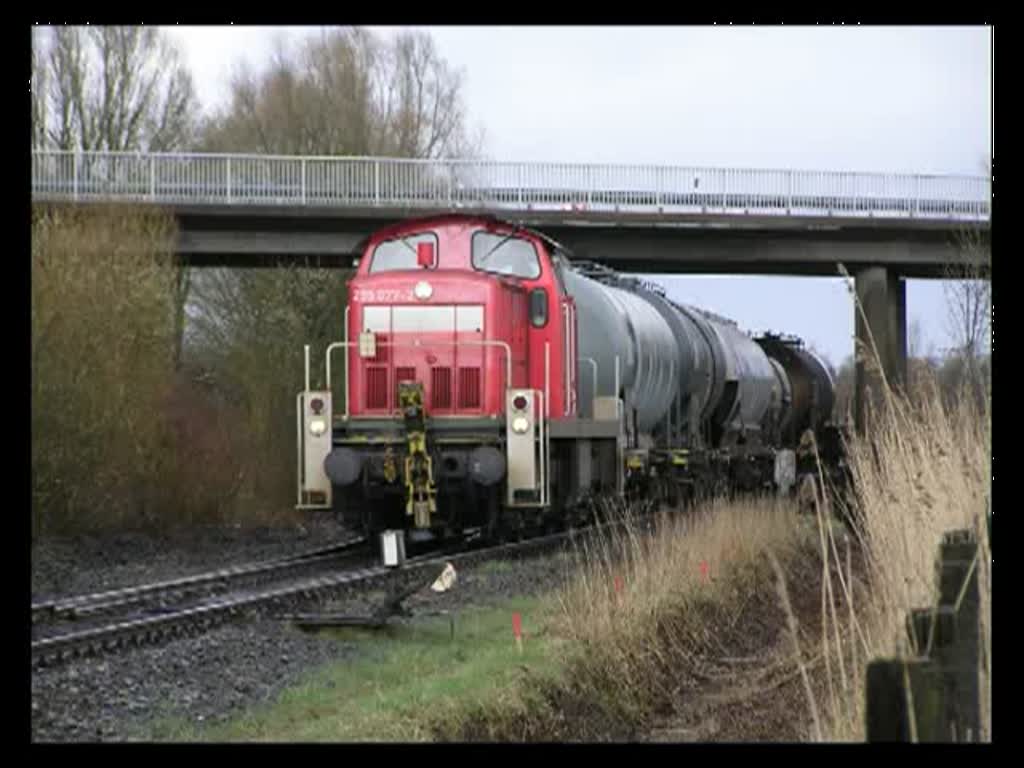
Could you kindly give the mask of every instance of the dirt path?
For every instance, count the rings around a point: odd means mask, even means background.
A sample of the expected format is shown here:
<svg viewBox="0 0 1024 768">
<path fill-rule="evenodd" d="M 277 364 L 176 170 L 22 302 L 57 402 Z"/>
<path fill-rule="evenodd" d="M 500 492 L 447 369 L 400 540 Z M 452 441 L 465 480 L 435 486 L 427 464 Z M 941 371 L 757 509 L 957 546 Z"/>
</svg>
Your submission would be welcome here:
<svg viewBox="0 0 1024 768">
<path fill-rule="evenodd" d="M 813 716 L 799 668 L 785 613 L 777 596 L 769 589 L 762 596 L 746 605 L 734 623 L 733 630 L 718 638 L 720 653 L 701 660 L 700 682 L 691 681 L 680 690 L 673 713 L 667 716 L 640 740 L 654 742 L 800 742 L 813 740 L 815 731 Z M 821 658 L 821 563 L 816 561 L 797 565 L 787 575 L 787 587 L 799 630 L 801 653 L 817 705 L 821 706 L 827 695 L 827 682 Z"/>
</svg>

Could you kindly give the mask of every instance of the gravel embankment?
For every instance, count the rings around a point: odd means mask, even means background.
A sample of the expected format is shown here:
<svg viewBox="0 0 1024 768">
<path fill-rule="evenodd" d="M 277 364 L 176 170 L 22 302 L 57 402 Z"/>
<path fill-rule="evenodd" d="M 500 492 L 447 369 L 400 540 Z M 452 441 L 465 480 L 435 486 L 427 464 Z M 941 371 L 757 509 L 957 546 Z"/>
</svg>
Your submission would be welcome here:
<svg viewBox="0 0 1024 768">
<path fill-rule="evenodd" d="M 83 536 L 72 539 L 51 539 L 34 544 L 31 554 L 31 587 L 32 601 L 123 587 L 184 576 L 233 565 L 286 556 L 356 535 L 325 516 L 321 518 L 311 518 L 301 526 L 255 529 L 211 527 L 161 535 L 134 533 Z"/>
<path fill-rule="evenodd" d="M 226 626 L 205 635 L 177 640 L 159 647 L 142 648 L 94 659 L 86 659 L 32 673 L 32 740 L 37 741 L 112 741 L 154 738 L 153 726 L 166 717 L 208 723 L 270 700 L 319 665 L 367 651 L 368 645 L 339 640 L 329 634 L 304 633 L 280 621 L 266 618 Z M 561 583 L 565 573 L 564 557 L 550 556 L 495 565 L 488 563 L 458 571 L 457 587 L 441 595 L 426 590 L 405 601 L 414 616 L 490 604 L 507 597 L 542 593 Z M 383 595 L 380 591 L 323 608 L 357 615 L 368 615 Z M 177 554 L 165 553 L 160 567 L 170 568 L 173 563 L 200 563 L 199 554 L 182 552 Z M 254 551 L 271 543 L 257 540 L 245 551 L 244 559 L 252 559 Z M 153 568 L 148 568 L 146 579 L 153 579 Z M 299 549 L 312 545 L 305 538 Z"/>
</svg>

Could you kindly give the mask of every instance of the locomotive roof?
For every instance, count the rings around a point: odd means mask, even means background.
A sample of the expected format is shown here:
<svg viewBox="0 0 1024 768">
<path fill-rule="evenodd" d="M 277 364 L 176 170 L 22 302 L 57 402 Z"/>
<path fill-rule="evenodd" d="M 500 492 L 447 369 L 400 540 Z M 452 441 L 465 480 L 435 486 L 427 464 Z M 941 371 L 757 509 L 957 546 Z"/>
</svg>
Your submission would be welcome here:
<svg viewBox="0 0 1024 768">
<path fill-rule="evenodd" d="M 427 225 L 443 223 L 449 221 L 460 221 L 466 223 L 478 223 L 486 225 L 496 225 L 527 233 L 543 241 L 550 246 L 566 253 L 571 257 L 571 250 L 548 235 L 529 226 L 524 223 L 502 218 L 492 214 L 472 213 L 453 211 L 421 216 L 402 220 L 382 227 L 369 234 L 360 244 L 361 249 L 371 238 L 390 235 L 399 231 L 418 228 Z"/>
</svg>

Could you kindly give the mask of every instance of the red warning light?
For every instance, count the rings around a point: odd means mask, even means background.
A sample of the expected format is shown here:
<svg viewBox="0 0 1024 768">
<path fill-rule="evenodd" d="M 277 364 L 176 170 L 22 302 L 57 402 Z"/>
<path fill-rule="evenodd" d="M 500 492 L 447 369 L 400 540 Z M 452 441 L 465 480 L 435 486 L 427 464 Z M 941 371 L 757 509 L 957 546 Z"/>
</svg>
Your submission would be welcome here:
<svg viewBox="0 0 1024 768">
<path fill-rule="evenodd" d="M 323 409 L 324 405 L 323 400 L 319 398 L 315 398 L 311 400 L 310 405 L 311 409 L 315 415 L 320 415 Z"/>
<path fill-rule="evenodd" d="M 517 395 L 513 400 L 513 406 L 516 410 L 523 411 L 527 409 L 528 403 L 528 399 L 523 395 Z"/>
</svg>

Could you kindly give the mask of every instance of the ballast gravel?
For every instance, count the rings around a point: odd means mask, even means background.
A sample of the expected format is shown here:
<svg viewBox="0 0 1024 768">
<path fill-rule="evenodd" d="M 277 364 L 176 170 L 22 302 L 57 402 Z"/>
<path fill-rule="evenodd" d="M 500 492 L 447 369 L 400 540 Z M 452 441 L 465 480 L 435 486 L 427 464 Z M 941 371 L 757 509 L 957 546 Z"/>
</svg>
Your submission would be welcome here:
<svg viewBox="0 0 1024 768">
<path fill-rule="evenodd" d="M 370 643 L 341 640 L 331 633 L 306 633 L 277 618 L 265 616 L 237 621 L 205 634 L 174 640 L 158 646 L 135 648 L 102 657 L 81 659 L 32 672 L 31 699 L 31 739 L 38 742 L 150 741 L 176 738 L 167 723 L 186 721 L 208 724 L 274 699 L 283 690 L 300 682 L 319 666 L 372 651 Z M 565 555 L 550 555 L 527 559 L 486 563 L 458 570 L 456 587 L 440 595 L 425 588 L 404 603 L 413 615 L 403 621 L 415 621 L 417 617 L 493 603 L 508 597 L 543 593 L 562 583 L 567 572 Z M 179 575 L 171 570 L 173 563 L 201 563 L 202 554 L 179 552 L 176 556 L 166 552 L 157 567 L 145 571 L 135 582 Z M 384 595 L 380 590 L 322 607 L 327 610 L 367 616 Z M 286 553 L 274 550 L 266 536 L 243 554 L 244 544 L 233 552 L 243 561 Z M 277 533 L 278 541 L 302 549 L 327 542 Z M 105 583 L 99 570 L 79 577 L 77 584 Z M 222 557 L 205 562 L 206 569 L 225 563 Z"/>
<path fill-rule="evenodd" d="M 287 556 L 349 538 L 355 535 L 325 515 L 309 518 L 301 525 L 262 528 L 220 527 L 196 527 L 178 532 L 162 534 L 132 532 L 47 539 L 34 543 L 31 552 L 31 589 L 33 602 L 55 597 L 121 588 L 144 583 L 180 577 L 228 566 Z"/>
<path fill-rule="evenodd" d="M 32 672 L 32 741 L 102 741 L 151 740 L 163 717 L 203 722 L 269 699 L 282 689 L 297 682 L 306 668 L 347 657 L 356 651 L 355 646 L 296 631 L 284 623 L 271 620 L 236 623 L 207 634 L 173 641 L 162 646 L 132 649 L 115 655 L 78 660 L 64 665 Z"/>
</svg>

